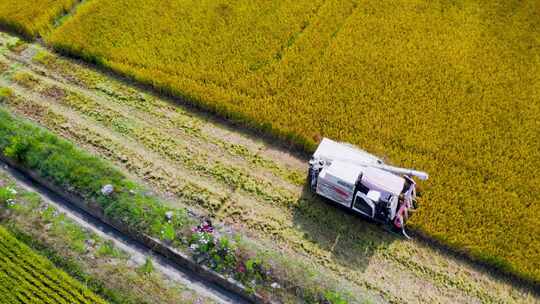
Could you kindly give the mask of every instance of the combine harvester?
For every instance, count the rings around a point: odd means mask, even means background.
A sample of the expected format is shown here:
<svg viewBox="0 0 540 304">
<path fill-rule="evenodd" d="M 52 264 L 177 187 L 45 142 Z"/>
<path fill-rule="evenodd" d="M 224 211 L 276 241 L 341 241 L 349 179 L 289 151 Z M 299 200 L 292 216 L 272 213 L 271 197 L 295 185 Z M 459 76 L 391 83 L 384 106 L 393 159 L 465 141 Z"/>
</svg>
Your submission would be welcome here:
<svg viewBox="0 0 540 304">
<path fill-rule="evenodd" d="M 411 176 L 415 176 L 423 180 L 428 180 L 428 174 L 424 172 L 387 165 L 379 158 L 375 156 L 346 143 L 340 143 L 324 138 L 319 145 L 309 162 L 308 180 L 312 191 L 350 209 L 355 212 L 381 223 L 389 225 L 395 229 L 400 230 L 405 237 L 409 238 L 405 231 L 405 224 L 411 211 L 416 210 L 416 184 Z"/>
</svg>

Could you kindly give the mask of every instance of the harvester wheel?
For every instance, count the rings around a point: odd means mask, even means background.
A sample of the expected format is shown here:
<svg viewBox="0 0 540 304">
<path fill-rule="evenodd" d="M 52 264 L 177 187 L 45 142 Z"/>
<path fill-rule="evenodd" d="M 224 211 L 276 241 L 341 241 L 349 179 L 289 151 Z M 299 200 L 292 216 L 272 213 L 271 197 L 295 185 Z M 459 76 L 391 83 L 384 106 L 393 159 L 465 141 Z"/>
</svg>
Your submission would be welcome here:
<svg viewBox="0 0 540 304">
<path fill-rule="evenodd" d="M 308 171 L 307 182 L 309 186 L 312 191 L 316 191 L 316 180 L 314 179 L 315 175 L 316 174 L 312 171 L 314 170 L 311 166 Z"/>
</svg>

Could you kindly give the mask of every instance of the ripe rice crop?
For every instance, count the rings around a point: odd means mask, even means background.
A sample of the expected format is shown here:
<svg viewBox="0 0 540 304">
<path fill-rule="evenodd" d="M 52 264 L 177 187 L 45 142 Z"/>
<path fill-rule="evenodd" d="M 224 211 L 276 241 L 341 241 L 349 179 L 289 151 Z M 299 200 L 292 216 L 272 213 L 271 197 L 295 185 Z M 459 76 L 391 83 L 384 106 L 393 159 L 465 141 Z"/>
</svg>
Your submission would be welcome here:
<svg viewBox="0 0 540 304">
<path fill-rule="evenodd" d="M 67 303 L 71 304 L 80 303 L 106 303 L 79 283 L 62 271 L 56 268 L 53 264 L 43 257 L 38 255 L 25 245 L 12 236 L 7 230 L 0 226 L 0 290 L 3 303 Z"/>
<path fill-rule="evenodd" d="M 476 259 L 540 283 L 540 207 L 537 196 L 540 191 L 540 124 L 540 7 L 538 1 L 457 1 L 323 1 L 192 1 L 122 0 L 116 1 L 94 0 L 85 4 L 50 37 L 49 41 L 59 50 L 91 60 L 169 93 L 185 97 L 195 104 L 252 127 L 265 130 L 313 149 L 320 135 L 351 142 L 404 166 L 421 168 L 431 173 L 432 179 L 424 185 L 420 211 L 413 218 L 412 225 L 419 231 Z"/>
<path fill-rule="evenodd" d="M 79 0 L 38 0 L 34 1 L 28 0 L 2 0 L 0 3 L 0 25 L 15 31 L 28 38 L 37 36 L 44 33 L 51 28 L 52 21 L 57 17 L 70 10 Z"/>
</svg>

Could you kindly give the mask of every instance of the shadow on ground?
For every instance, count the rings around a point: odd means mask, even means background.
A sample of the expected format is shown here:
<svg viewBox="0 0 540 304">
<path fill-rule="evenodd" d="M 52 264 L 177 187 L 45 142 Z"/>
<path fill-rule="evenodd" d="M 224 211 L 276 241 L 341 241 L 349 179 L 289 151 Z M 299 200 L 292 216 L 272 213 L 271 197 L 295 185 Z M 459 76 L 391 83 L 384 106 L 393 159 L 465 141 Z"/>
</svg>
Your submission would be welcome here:
<svg viewBox="0 0 540 304">
<path fill-rule="evenodd" d="M 295 228 L 303 233 L 305 243 L 304 248 L 308 251 L 317 249 L 330 253 L 326 258 L 325 263 L 337 263 L 342 266 L 359 271 L 363 271 L 368 267 L 371 257 L 379 250 L 386 248 L 401 237 L 386 231 L 382 225 L 378 224 L 328 200 L 313 194 L 306 184 L 293 212 Z"/>
</svg>

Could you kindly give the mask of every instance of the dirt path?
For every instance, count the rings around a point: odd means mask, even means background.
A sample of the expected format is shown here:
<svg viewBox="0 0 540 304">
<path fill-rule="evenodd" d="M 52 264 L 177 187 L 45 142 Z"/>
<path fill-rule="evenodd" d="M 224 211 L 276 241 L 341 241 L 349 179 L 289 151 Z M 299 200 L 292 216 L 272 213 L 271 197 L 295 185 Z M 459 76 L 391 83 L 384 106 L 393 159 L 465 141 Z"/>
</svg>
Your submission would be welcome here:
<svg viewBox="0 0 540 304">
<path fill-rule="evenodd" d="M 63 199 L 44 188 L 37 186 L 18 172 L 0 161 L 0 173 L 4 173 L 16 180 L 18 186 L 28 191 L 33 192 L 38 194 L 43 202 L 55 207 L 58 211 L 82 227 L 104 239 L 112 242 L 115 247 L 129 254 L 131 261 L 136 265 L 143 265 L 148 258 L 152 258 L 153 268 L 166 276 L 171 281 L 182 284 L 197 293 L 199 295 L 211 299 L 217 303 L 229 304 L 243 303 L 247 303 L 239 297 L 213 284 L 201 280 L 194 274 L 188 270 L 184 270 L 180 269 L 165 258 L 161 256 L 152 254 L 146 247 L 127 238 L 117 231 L 105 225 L 97 219 L 85 213 L 84 211 L 76 209 Z"/>
<path fill-rule="evenodd" d="M 189 108 L 151 94 L 79 63 L 61 58 L 37 45 L 28 45 L 11 50 L 5 47 L 13 37 L 0 33 L 0 87 L 10 87 L 16 95 L 6 103 L 11 110 L 36 121 L 51 130 L 112 161 L 131 176 L 144 182 L 174 205 L 187 205 L 198 212 L 209 214 L 228 226 L 286 254 L 298 256 L 347 285 L 355 294 L 366 295 L 379 302 L 410 303 L 446 303 L 539 302 L 538 298 L 479 267 L 470 264 L 418 241 L 405 241 L 385 232 L 380 228 L 311 195 L 304 187 L 306 159 L 292 155 L 252 135 L 235 129 Z"/>
</svg>

